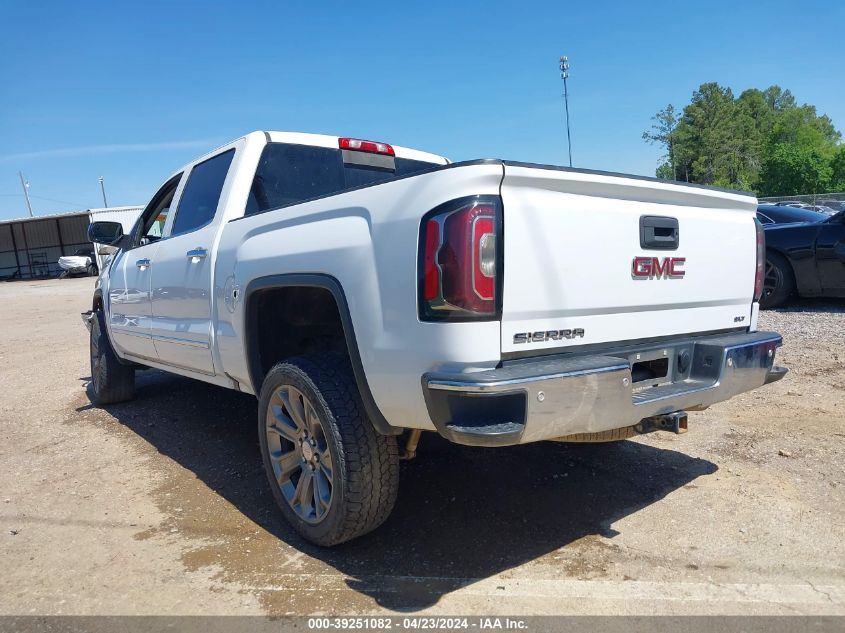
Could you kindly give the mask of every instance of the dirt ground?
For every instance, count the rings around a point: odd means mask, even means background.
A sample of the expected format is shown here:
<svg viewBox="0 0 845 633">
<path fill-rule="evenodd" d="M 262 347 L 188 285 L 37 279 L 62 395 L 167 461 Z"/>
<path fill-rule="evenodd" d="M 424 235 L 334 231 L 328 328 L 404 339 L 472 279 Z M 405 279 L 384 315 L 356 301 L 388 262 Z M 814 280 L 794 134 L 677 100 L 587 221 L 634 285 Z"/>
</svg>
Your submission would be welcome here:
<svg viewBox="0 0 845 633">
<path fill-rule="evenodd" d="M 137 400 L 103 409 L 92 406 L 86 391 L 89 374 L 86 333 L 78 314 L 89 306 L 92 279 L 0 283 L 0 600 L 2 614 L 354 614 L 383 612 L 464 614 L 845 614 L 845 303 L 809 303 L 761 315 L 760 327 L 781 331 L 787 340 L 777 359 L 792 370 L 785 380 L 690 416 L 690 432 L 680 436 L 658 433 L 612 445 L 539 444 L 505 449 L 477 449 L 453 446 L 425 433 L 416 460 L 403 464 L 400 498 L 392 518 L 377 532 L 335 549 L 320 550 L 304 543 L 286 526 L 275 509 L 259 462 L 255 398 L 154 371 L 139 373 Z"/>
</svg>

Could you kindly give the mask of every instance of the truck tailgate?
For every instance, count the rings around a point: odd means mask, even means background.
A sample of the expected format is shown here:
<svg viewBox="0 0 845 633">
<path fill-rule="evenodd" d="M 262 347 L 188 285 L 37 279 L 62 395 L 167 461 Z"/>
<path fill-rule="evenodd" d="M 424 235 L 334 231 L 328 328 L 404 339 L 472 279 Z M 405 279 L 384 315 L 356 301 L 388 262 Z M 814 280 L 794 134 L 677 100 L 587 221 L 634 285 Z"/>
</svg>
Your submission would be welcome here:
<svg viewBox="0 0 845 633">
<path fill-rule="evenodd" d="M 618 175 L 506 163 L 501 190 L 504 210 L 504 270 L 502 312 L 502 353 L 561 349 L 572 347 L 746 328 L 751 324 L 756 260 L 755 197 L 738 193 Z M 657 226 L 657 238 L 650 238 L 648 217 L 658 217 L 657 225 L 677 220 L 677 245 L 666 226 Z M 648 236 L 645 248 L 641 243 L 641 228 Z"/>
</svg>

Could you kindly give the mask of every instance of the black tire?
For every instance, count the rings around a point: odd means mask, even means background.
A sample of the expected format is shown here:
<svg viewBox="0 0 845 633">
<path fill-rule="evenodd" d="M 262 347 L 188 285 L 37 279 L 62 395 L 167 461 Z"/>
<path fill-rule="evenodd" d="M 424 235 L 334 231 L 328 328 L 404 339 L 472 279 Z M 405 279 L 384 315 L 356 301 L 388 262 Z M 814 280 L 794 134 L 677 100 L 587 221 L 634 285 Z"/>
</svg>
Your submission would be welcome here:
<svg viewBox="0 0 845 633">
<path fill-rule="evenodd" d="M 355 538 L 375 529 L 386 520 L 393 508 L 398 494 L 399 470 L 398 448 L 395 437 L 380 435 L 366 415 L 348 359 L 341 354 L 317 353 L 291 359 L 274 366 L 266 376 L 260 393 L 258 420 L 262 457 L 274 499 L 287 520 L 306 540 L 321 546 L 332 546 Z M 287 407 L 297 392 L 302 398 L 297 399 L 300 415 L 305 411 L 306 425 L 298 425 Z M 313 447 L 306 451 L 301 447 L 309 433 L 305 426 L 319 427 L 320 441 L 310 440 Z M 320 495 L 319 475 L 323 477 L 323 491 L 330 484 L 328 504 Z M 301 499 L 312 493 L 314 497 L 309 509 Z M 305 492 L 298 497 L 296 492 L 310 484 L 311 493 Z M 284 434 L 270 429 L 288 424 Z M 290 432 L 300 438 L 298 443 L 287 438 Z M 329 478 L 322 470 L 327 462 L 330 470 Z M 286 470 L 281 464 L 298 464 Z M 307 475 L 306 483 L 300 487 L 300 480 Z M 317 420 L 307 414 L 312 410 Z M 319 518 L 318 505 L 324 514 Z M 313 462 L 315 455 L 324 457 Z"/>
<path fill-rule="evenodd" d="M 101 404 L 110 404 L 131 400 L 135 394 L 135 369 L 131 366 L 121 364 L 115 353 L 108 337 L 102 310 L 96 310 L 91 323 L 90 346 L 91 376 L 91 384 L 94 400 Z"/>
<path fill-rule="evenodd" d="M 771 309 L 782 305 L 791 297 L 795 290 L 795 281 L 793 272 L 789 263 L 783 256 L 773 252 L 767 252 L 763 294 L 760 301 L 760 308 L 765 309 Z"/>
<path fill-rule="evenodd" d="M 86 274 L 89 276 L 98 276 L 98 270 L 96 265 L 92 264 L 86 268 Z"/>
</svg>

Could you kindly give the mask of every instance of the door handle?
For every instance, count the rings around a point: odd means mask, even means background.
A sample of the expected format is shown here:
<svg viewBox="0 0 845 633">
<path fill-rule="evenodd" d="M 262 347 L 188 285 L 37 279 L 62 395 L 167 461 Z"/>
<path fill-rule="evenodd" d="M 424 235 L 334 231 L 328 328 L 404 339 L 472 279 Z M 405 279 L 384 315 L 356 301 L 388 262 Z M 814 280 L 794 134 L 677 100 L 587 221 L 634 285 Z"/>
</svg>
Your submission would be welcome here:
<svg viewBox="0 0 845 633">
<path fill-rule="evenodd" d="M 139 269 L 143 271 L 150 267 L 151 262 L 148 258 L 144 258 L 136 261 L 136 265 Z"/>
<path fill-rule="evenodd" d="M 675 217 L 657 216 L 640 216 L 640 246 L 644 249 L 677 250 L 679 245 L 679 226 L 678 221 Z"/>
<path fill-rule="evenodd" d="M 208 256 L 208 252 L 205 248 L 198 247 L 187 252 L 186 255 L 189 258 L 195 263 L 204 258 Z"/>
</svg>

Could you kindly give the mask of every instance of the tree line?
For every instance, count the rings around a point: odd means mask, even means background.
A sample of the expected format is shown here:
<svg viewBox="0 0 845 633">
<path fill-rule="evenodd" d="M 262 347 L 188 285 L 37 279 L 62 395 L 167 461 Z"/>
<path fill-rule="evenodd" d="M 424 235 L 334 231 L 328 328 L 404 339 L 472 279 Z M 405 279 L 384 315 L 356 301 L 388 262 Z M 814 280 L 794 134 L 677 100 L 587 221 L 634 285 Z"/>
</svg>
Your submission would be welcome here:
<svg viewBox="0 0 845 633">
<path fill-rule="evenodd" d="M 656 171 L 657 177 L 757 192 L 758 196 L 783 196 L 845 190 L 845 145 L 840 144 L 841 136 L 828 116 L 818 114 L 814 105 L 799 105 L 790 91 L 774 85 L 764 90 L 747 89 L 736 98 L 731 89 L 713 82 L 703 84 L 693 93 L 691 101 L 679 113 L 671 103 L 652 117 L 653 126 L 643 134 L 644 141 L 661 146 L 666 151 Z"/>
</svg>

